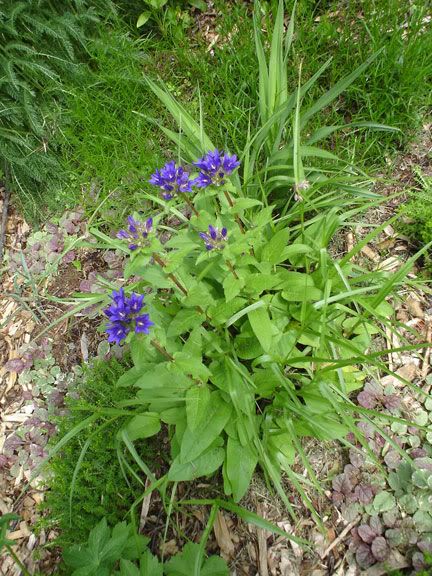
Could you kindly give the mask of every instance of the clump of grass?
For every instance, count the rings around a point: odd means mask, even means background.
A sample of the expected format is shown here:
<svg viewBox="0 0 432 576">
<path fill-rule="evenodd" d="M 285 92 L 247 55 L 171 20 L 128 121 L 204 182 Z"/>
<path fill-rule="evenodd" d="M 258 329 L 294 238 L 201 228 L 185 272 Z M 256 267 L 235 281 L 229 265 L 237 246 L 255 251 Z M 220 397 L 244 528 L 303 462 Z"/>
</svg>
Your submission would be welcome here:
<svg viewBox="0 0 432 576">
<path fill-rule="evenodd" d="M 142 190 L 150 174 L 162 161 L 162 157 L 177 157 L 177 152 L 145 116 L 166 124 L 166 115 L 143 82 L 145 75 L 159 76 L 177 99 L 185 103 L 192 116 L 197 116 L 201 107 L 207 134 L 221 147 L 237 152 L 244 149 L 249 129 L 258 123 L 257 80 L 251 8 L 250 4 L 217 2 L 214 28 L 220 37 L 210 51 L 207 38 L 192 26 L 187 35 L 171 37 L 145 32 L 146 37 L 134 38 L 134 33 L 125 22 L 119 19 L 87 47 L 92 59 L 93 74 L 85 87 L 72 91 L 69 100 L 68 125 L 65 130 L 66 156 L 71 178 L 68 195 L 75 202 L 81 200 L 88 206 L 98 202 L 109 195 L 110 200 L 104 204 L 104 218 L 110 224 L 120 225 L 126 213 L 142 205 Z M 432 49 L 432 37 L 424 32 L 425 10 L 420 6 L 410 7 L 407 1 L 385 0 L 378 6 L 370 0 L 341 8 L 333 1 L 319 4 L 307 2 L 298 4 L 293 59 L 287 70 L 289 86 L 297 86 L 299 65 L 302 61 L 302 78 L 306 81 L 329 56 L 334 60 L 308 96 L 312 102 L 326 89 L 363 62 L 380 47 L 383 51 L 368 72 L 311 123 L 310 130 L 323 124 L 342 124 L 368 120 L 398 127 L 402 132 L 366 131 L 334 134 L 327 145 L 371 168 L 382 164 L 384 157 L 405 143 L 418 122 L 419 112 L 430 89 L 431 65 L 426 56 Z M 262 27 L 270 29 L 273 16 L 268 5 L 263 4 Z"/>
<path fill-rule="evenodd" d="M 143 69 L 148 60 L 147 43 L 133 40 L 126 31 L 115 27 L 103 33 L 100 38 L 92 41 L 88 47 L 91 56 L 93 72 L 86 86 L 76 90 L 69 96 L 68 124 L 64 130 L 65 142 L 64 152 L 71 177 L 69 191 L 71 197 L 87 206 L 92 206 L 104 197 L 111 195 L 111 204 L 105 204 L 105 218 L 120 221 L 132 204 L 136 204 L 135 198 L 142 185 L 142 180 L 158 162 L 161 144 L 160 138 L 155 136 L 152 126 L 136 112 L 146 112 L 152 105 L 143 86 Z"/>
<path fill-rule="evenodd" d="M 43 507 L 49 511 L 49 517 L 41 521 L 55 527 L 61 532 L 55 544 L 63 546 L 83 541 L 93 526 L 104 517 L 113 525 L 125 519 L 132 504 L 139 493 L 139 484 L 132 475 L 127 482 L 123 475 L 116 453 L 117 448 L 116 434 L 124 422 L 124 418 L 105 416 L 74 436 L 49 462 L 48 487 Z M 52 440 L 52 446 L 68 434 L 97 408 L 114 406 L 118 401 L 125 399 L 128 395 L 124 388 L 117 388 L 113 385 L 124 370 L 124 366 L 115 360 L 99 361 L 85 371 L 83 380 L 76 390 L 80 398 L 68 398 L 67 403 L 68 414 L 57 419 L 58 433 Z M 91 440 L 75 478 L 75 470 L 84 445 L 91 435 Z M 148 444 L 139 447 L 141 454 L 145 456 L 150 454 Z M 131 460 L 131 469 L 138 473 L 137 465 Z"/>
</svg>

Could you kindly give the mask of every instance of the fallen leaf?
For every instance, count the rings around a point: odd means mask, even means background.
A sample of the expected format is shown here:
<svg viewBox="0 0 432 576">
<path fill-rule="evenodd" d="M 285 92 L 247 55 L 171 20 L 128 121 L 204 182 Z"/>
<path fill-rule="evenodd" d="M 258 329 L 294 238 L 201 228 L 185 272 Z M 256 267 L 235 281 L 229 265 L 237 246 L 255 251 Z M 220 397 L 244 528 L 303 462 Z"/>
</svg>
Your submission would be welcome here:
<svg viewBox="0 0 432 576">
<path fill-rule="evenodd" d="M 417 298 L 412 297 L 414 296 L 409 296 L 406 300 L 406 305 L 408 309 L 411 314 L 412 315 L 418 318 L 424 318 L 425 314 L 420 302 Z"/>
<path fill-rule="evenodd" d="M 223 513 L 219 510 L 217 514 L 216 520 L 213 528 L 214 530 L 216 540 L 219 547 L 221 551 L 221 556 L 227 561 L 234 557 L 235 547 L 233 542 Z"/>
</svg>

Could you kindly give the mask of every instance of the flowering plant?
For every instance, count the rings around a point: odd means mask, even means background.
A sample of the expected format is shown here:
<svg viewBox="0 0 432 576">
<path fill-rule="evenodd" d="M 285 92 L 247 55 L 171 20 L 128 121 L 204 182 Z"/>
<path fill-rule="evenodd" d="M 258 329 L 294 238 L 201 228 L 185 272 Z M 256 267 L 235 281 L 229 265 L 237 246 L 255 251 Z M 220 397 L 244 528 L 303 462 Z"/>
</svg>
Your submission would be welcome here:
<svg viewBox="0 0 432 576">
<path fill-rule="evenodd" d="M 368 191 L 363 174 L 314 144 L 340 127 L 323 127 L 303 142 L 300 134 L 308 120 L 341 93 L 374 59 L 375 55 L 303 112 L 302 98 L 324 69 L 290 95 L 286 85 L 286 59 L 292 36 L 292 23 L 284 35 L 284 3 L 280 0 L 275 22 L 270 60 L 267 66 L 258 23 L 256 39 L 260 82 L 259 103 L 261 124 L 249 140 L 241 158 L 216 149 L 206 132 L 169 93 L 147 78 L 150 87 L 170 111 L 180 127 L 179 133 L 163 128 L 179 149 L 179 162 L 170 161 L 149 178 L 161 195 L 145 194 L 151 211 L 144 221 L 139 213 L 130 216 L 127 228 L 117 234 L 130 258 L 124 270 L 124 291 L 114 291 L 106 311 L 108 338 L 130 347 L 133 366 L 119 378 L 118 385 L 133 389 L 131 399 L 118 407 L 135 410 L 119 436 L 153 484 L 157 488 L 167 482 L 187 481 L 222 470 L 225 493 L 238 502 L 245 494 L 257 464 L 263 470 L 294 517 L 293 507 L 281 484 L 281 473 L 287 475 L 317 522 L 321 522 L 292 465 L 298 454 L 316 487 L 321 490 L 300 443 L 303 436 L 329 440 L 352 434 L 355 442 L 367 448 L 367 441 L 356 424 L 362 414 L 372 410 L 354 405 L 348 394 L 362 386 L 366 373 L 387 369 L 379 354 L 367 355 L 372 335 L 390 326 L 394 310 L 385 300 L 409 269 L 409 263 L 393 278 L 385 270 L 369 271 L 354 260 L 364 244 L 360 243 L 339 259 L 330 248 L 334 235 L 375 197 Z M 157 479 L 141 460 L 132 442 L 158 434 L 163 427 L 170 441 L 170 469 L 164 477 Z M 380 232 L 384 225 L 369 235 L 365 242 Z"/>
<path fill-rule="evenodd" d="M 337 261 L 327 250 L 333 232 L 344 223 L 337 211 L 303 215 L 303 221 L 288 226 L 271 204 L 239 196 L 231 180 L 240 166 L 237 158 L 214 149 L 189 166 L 169 163 L 151 177 L 150 183 L 160 189 L 165 209 L 143 219 L 136 214 L 128 218 L 128 228 L 117 235 L 129 247 L 130 259 L 125 270 L 126 285 L 112 293 L 110 305 L 106 308 L 108 341 L 129 345 L 134 365 L 119 380 L 118 385 L 131 387 L 136 393 L 129 404 L 140 407 L 119 436 L 126 442 L 154 435 L 166 426 L 171 442 L 171 465 L 165 481 L 186 481 L 222 470 L 225 492 L 238 501 L 244 496 L 257 463 L 267 472 L 291 510 L 291 503 L 280 488 L 280 475 L 283 470 L 301 491 L 303 486 L 291 469 L 303 435 L 329 440 L 347 435 L 353 422 L 348 393 L 362 387 L 364 376 L 359 369 L 375 329 L 373 318 L 383 321 L 393 312 L 379 291 L 386 274 L 368 276 L 349 261 L 356 250 Z M 174 229 L 166 225 L 171 213 L 183 215 L 182 223 Z"/>
</svg>

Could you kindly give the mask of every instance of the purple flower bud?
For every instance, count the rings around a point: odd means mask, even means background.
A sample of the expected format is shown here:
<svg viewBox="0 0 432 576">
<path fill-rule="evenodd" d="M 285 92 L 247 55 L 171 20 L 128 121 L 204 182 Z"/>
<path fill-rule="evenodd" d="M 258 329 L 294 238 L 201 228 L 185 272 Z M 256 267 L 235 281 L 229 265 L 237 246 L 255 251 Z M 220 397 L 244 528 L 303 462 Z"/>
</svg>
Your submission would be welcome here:
<svg viewBox="0 0 432 576">
<path fill-rule="evenodd" d="M 223 248 L 227 239 L 227 229 L 223 227 L 221 231 L 216 227 L 209 225 L 208 229 L 208 233 L 204 232 L 199 233 L 199 236 L 204 240 L 205 246 L 208 251 L 215 249 L 219 250 Z"/>
<path fill-rule="evenodd" d="M 147 238 L 153 231 L 153 220 L 150 216 L 145 222 L 135 220 L 132 216 L 128 216 L 128 225 L 127 230 L 122 229 L 117 234 L 117 238 L 127 240 L 129 243 L 128 248 L 133 251 L 140 247 L 147 246 L 149 242 L 148 242 Z"/>
</svg>

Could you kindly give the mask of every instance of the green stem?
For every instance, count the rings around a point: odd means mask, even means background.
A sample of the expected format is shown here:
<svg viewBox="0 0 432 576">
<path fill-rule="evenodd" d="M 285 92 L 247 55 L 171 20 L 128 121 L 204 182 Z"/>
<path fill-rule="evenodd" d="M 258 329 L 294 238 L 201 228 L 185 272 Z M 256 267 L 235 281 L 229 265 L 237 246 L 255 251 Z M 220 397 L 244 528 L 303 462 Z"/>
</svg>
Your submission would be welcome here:
<svg viewBox="0 0 432 576">
<path fill-rule="evenodd" d="M 232 263 L 227 260 L 225 261 L 227 265 L 227 266 L 233 275 L 238 281 L 239 277 L 236 272 L 232 264 Z"/>
<path fill-rule="evenodd" d="M 188 205 L 191 209 L 195 215 L 195 216 L 199 217 L 199 214 L 195 207 L 193 203 L 187 195 L 187 193 L 185 193 L 185 200 Z"/>
<path fill-rule="evenodd" d="M 162 355 L 164 356 L 171 361 L 173 361 L 174 358 L 173 357 L 160 343 L 153 339 L 151 342 L 152 346 Z"/>
<path fill-rule="evenodd" d="M 184 295 L 187 297 L 188 293 L 185 287 L 184 287 L 173 273 L 167 273 L 168 276 Z M 166 264 L 158 255 L 154 253 L 153 256 L 154 261 L 158 264 L 163 268 L 167 265 Z"/>
<path fill-rule="evenodd" d="M 234 203 L 228 191 L 224 190 L 224 194 L 226 199 L 227 199 L 229 205 L 232 209 L 234 207 Z M 246 233 L 245 232 L 243 224 L 238 214 L 236 214 L 235 217 L 237 223 L 239 227 L 242 234 Z"/>
</svg>

